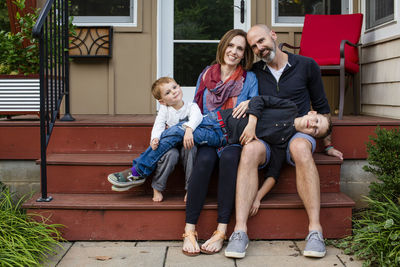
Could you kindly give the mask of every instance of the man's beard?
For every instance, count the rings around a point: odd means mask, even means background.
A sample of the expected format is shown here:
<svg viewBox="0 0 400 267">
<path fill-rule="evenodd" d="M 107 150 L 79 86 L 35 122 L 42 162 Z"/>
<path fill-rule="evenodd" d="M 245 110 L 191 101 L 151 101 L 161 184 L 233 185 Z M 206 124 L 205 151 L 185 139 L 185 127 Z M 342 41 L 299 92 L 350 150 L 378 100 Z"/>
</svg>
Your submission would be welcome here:
<svg viewBox="0 0 400 267">
<path fill-rule="evenodd" d="M 267 63 L 269 63 L 273 61 L 276 55 L 276 45 L 274 41 L 273 46 L 273 48 L 271 49 L 267 49 L 270 50 L 270 51 L 267 57 L 265 58 L 263 58 L 261 59 Z M 259 53 L 262 54 L 262 53 L 263 52 Z"/>
</svg>

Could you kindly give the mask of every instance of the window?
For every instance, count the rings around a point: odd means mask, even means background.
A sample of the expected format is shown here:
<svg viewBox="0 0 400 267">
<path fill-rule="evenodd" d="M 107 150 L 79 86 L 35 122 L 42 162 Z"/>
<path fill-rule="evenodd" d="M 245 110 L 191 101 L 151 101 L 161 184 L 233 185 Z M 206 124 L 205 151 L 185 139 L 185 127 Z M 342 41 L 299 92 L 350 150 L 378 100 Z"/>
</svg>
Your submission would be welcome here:
<svg viewBox="0 0 400 267">
<path fill-rule="evenodd" d="M 393 20 L 394 18 L 394 0 L 367 0 L 366 3 L 366 29 L 370 29 L 377 26 Z"/>
<path fill-rule="evenodd" d="M 349 14 L 351 1 L 347 0 L 272 0 L 273 8 L 273 26 L 285 26 L 282 24 L 290 24 L 287 26 L 295 26 L 292 24 L 296 24 L 300 26 L 303 24 L 305 14 Z"/>
<path fill-rule="evenodd" d="M 137 26 L 137 0 L 115 0 L 111 1 L 107 0 L 71 0 L 71 14 L 74 18 L 73 22 L 77 25 L 87 25 L 100 26 L 104 25 L 125 26 Z"/>
</svg>

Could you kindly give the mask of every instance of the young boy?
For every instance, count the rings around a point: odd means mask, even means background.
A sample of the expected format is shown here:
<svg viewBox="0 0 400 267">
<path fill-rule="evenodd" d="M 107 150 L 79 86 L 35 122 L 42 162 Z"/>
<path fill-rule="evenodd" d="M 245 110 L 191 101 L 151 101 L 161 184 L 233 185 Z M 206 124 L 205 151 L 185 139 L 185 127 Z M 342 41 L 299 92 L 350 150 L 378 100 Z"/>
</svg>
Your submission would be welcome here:
<svg viewBox="0 0 400 267">
<path fill-rule="evenodd" d="M 161 104 L 152 129 L 150 145 L 149 150 L 157 150 L 159 146 L 160 138 L 165 129 L 173 126 L 184 120 L 183 126 L 187 128 L 185 128 L 183 139 L 183 145 L 185 149 L 190 149 L 194 146 L 192 133 L 201 122 L 202 120 L 202 114 L 196 103 L 191 103 L 187 104 L 182 101 L 182 90 L 175 80 L 169 77 L 162 77 L 154 82 L 151 90 L 153 95 L 159 102 Z M 113 184 L 112 190 L 117 191 L 123 191 L 127 190 L 135 185 L 139 185 L 143 183 L 145 179 L 137 179 L 140 176 L 135 167 L 135 160 L 133 166 L 134 167 L 121 172 L 110 174 L 107 179 Z M 166 185 L 166 179 L 159 179 L 152 182 L 153 192 L 153 201 L 157 202 L 162 201 L 163 197 L 161 191 L 165 189 Z M 126 185 L 126 182 L 130 182 L 128 187 L 120 187 Z M 186 168 L 191 168 L 190 166 L 186 166 Z M 146 172 L 146 176 L 150 174 Z M 187 175 L 185 179 L 189 179 Z"/>
<path fill-rule="evenodd" d="M 331 130 L 331 121 L 326 117 L 313 111 L 301 117 L 297 117 L 297 108 L 295 104 L 289 100 L 276 98 L 271 96 L 257 96 L 250 99 L 249 108 L 247 112 L 248 116 L 238 119 L 232 117 L 232 109 L 223 110 L 209 113 L 204 117 L 202 122 L 193 133 L 193 139 L 196 144 L 221 147 L 227 144 L 241 143 L 242 145 L 247 143 L 254 139 L 262 140 L 270 145 L 270 149 L 267 149 L 267 157 L 269 159 L 269 166 L 265 176 L 267 179 L 259 192 L 263 197 L 272 187 L 278 178 L 281 167 L 285 159 L 286 148 L 291 136 L 297 131 L 305 133 L 318 138 L 322 138 L 328 135 Z M 159 146 L 157 150 L 148 149 L 138 158 L 134 160 L 134 166 L 139 175 L 135 177 L 136 181 L 128 181 L 119 183 L 118 185 L 130 187 L 137 186 L 143 178 L 149 175 L 153 171 L 158 160 L 167 151 L 181 142 L 186 132 L 184 122 L 182 122 L 164 131 L 159 142 Z M 108 180 L 113 184 L 113 180 Z"/>
</svg>

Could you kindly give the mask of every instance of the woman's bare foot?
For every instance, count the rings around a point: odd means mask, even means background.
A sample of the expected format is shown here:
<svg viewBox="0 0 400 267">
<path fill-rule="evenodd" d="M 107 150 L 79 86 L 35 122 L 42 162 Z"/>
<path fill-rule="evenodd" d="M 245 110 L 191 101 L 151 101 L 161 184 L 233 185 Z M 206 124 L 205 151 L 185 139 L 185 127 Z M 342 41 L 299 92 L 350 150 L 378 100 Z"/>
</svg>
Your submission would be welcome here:
<svg viewBox="0 0 400 267">
<path fill-rule="evenodd" d="M 155 202 L 161 202 L 163 200 L 163 196 L 161 192 L 155 189 L 153 189 L 153 196 L 152 200 Z"/>
<path fill-rule="evenodd" d="M 224 242 L 226 238 L 225 233 L 226 235 L 227 224 L 219 224 L 217 229 L 213 234 L 201 247 L 202 251 L 207 254 L 213 254 L 218 252 L 222 249 Z"/>
<path fill-rule="evenodd" d="M 186 224 L 185 228 L 185 232 L 184 236 L 183 243 L 182 251 L 187 255 L 191 255 L 193 256 L 200 253 L 200 248 L 197 242 L 196 237 L 197 239 L 197 234 L 195 230 L 195 225 L 191 224 Z"/>
<path fill-rule="evenodd" d="M 184 198 L 184 201 L 186 204 L 187 200 L 187 193 L 186 191 Z"/>
</svg>

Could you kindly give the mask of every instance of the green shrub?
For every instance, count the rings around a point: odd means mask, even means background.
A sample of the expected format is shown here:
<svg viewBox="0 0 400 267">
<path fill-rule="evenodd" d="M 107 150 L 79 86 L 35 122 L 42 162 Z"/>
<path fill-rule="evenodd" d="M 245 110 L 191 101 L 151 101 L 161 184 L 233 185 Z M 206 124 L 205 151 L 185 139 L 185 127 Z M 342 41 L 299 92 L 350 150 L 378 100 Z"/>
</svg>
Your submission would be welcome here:
<svg viewBox="0 0 400 267">
<path fill-rule="evenodd" d="M 378 127 L 375 131 L 377 137 L 370 136 L 371 141 L 367 145 L 368 158 L 367 159 L 369 165 L 363 167 L 365 171 L 370 172 L 377 176 L 378 182 L 371 183 L 369 196 L 373 199 L 383 201 L 387 198 L 383 196 L 388 196 L 392 201 L 397 202 L 400 195 L 400 133 L 399 129 L 386 130 Z"/>
<path fill-rule="evenodd" d="M 0 74 L 37 74 L 39 71 L 39 47 L 38 40 L 32 37 L 32 30 L 38 17 L 39 11 L 40 10 L 36 9 L 31 13 L 27 13 L 23 15 L 19 12 L 16 13 L 16 21 L 18 21 L 21 31 L 15 34 L 8 31 L 0 31 Z M 23 10 L 25 7 L 25 0 L 16 0 L 12 2 L 17 6 L 19 10 Z M 26 39 L 30 42 L 27 43 Z"/>
<path fill-rule="evenodd" d="M 343 249 L 346 254 L 354 254 L 357 258 L 365 260 L 363 266 L 385 266 L 389 267 L 396 266 L 400 266 L 400 205 L 387 198 L 384 202 L 365 197 L 369 207 L 370 208 L 356 215 L 356 219 L 353 219 L 353 235 L 337 241 L 331 241 L 332 244 Z"/>
<path fill-rule="evenodd" d="M 48 255 L 55 254 L 57 246 L 61 247 L 58 241 L 63 240 L 58 229 L 62 225 L 52 224 L 46 224 L 46 219 L 38 215 L 27 215 L 21 208 L 24 198 L 20 199 L 17 203 L 13 203 L 13 196 L 8 189 L 3 187 L 0 193 L 0 266 L 37 266 L 46 261 Z M 32 219 L 33 216 L 36 218 L 41 218 L 43 222 L 37 222 Z"/>
</svg>

